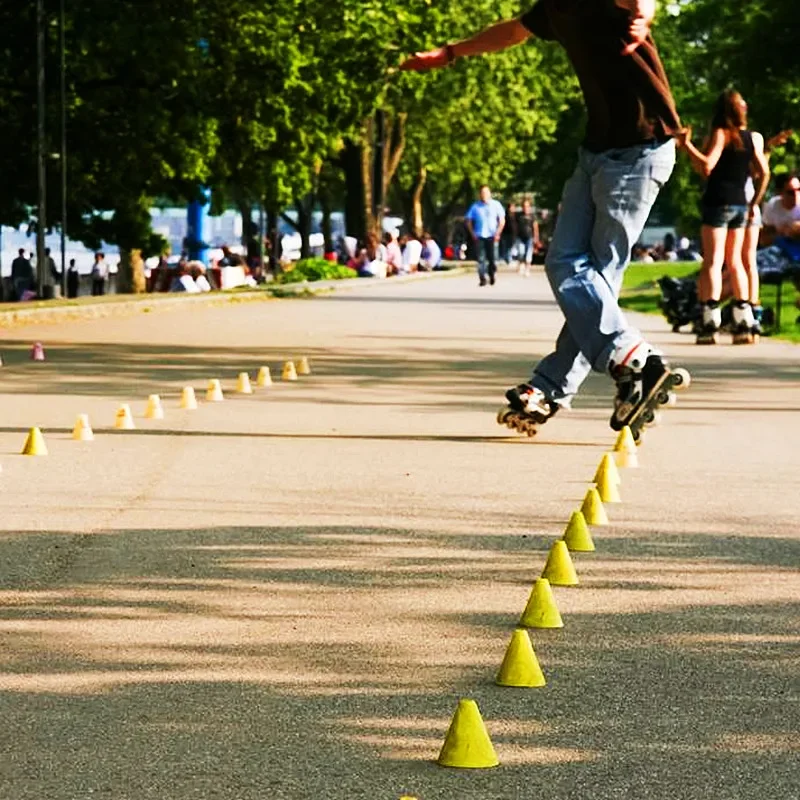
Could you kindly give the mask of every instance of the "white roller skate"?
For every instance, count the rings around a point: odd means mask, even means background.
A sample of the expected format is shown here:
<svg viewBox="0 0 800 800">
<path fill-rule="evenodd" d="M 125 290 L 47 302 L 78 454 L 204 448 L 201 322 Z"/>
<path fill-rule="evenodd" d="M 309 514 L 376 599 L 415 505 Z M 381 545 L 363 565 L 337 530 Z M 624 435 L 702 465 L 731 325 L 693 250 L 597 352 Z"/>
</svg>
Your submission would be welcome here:
<svg viewBox="0 0 800 800">
<path fill-rule="evenodd" d="M 714 303 L 707 303 L 702 305 L 701 310 L 701 317 L 696 334 L 696 344 L 701 345 L 712 345 L 718 343 L 718 333 L 722 323 L 722 312 L 718 304 Z"/>
<path fill-rule="evenodd" d="M 658 409 L 662 406 L 675 405 L 676 397 L 673 390 L 688 388 L 691 379 L 688 371 L 681 369 L 671 370 L 666 360 L 646 342 L 641 342 L 632 349 L 614 354 L 609 367 L 611 375 L 617 386 L 614 411 L 610 423 L 612 429 L 618 431 L 629 425 L 634 441 L 639 441 L 646 426 L 656 424 L 659 418 Z"/>
<path fill-rule="evenodd" d="M 507 406 L 500 409 L 497 416 L 498 423 L 529 437 L 535 436 L 540 426 L 546 423 L 559 409 L 559 405 L 548 399 L 542 391 L 526 383 L 506 391 Z"/>
<path fill-rule="evenodd" d="M 754 330 L 756 323 L 752 307 L 747 301 L 737 301 L 732 307 L 732 322 L 731 326 L 734 345 L 747 344 L 753 344 L 755 341 Z"/>
</svg>

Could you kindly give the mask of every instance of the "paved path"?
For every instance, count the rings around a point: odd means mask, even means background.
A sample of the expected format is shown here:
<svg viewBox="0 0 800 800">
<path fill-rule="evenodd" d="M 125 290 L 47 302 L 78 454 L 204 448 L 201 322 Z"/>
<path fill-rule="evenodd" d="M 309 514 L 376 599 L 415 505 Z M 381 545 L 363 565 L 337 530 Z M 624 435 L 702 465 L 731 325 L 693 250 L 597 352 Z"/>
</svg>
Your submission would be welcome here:
<svg viewBox="0 0 800 800">
<path fill-rule="evenodd" d="M 391 800 L 406 792 L 423 800 L 785 798 L 797 796 L 800 755 L 800 574 L 800 390 L 797 347 L 785 344 L 697 349 L 654 317 L 640 320 L 645 329 L 696 376 L 693 388 L 641 448 L 642 469 L 624 474 L 623 505 L 611 508 L 612 526 L 596 533 L 598 553 L 576 559 L 583 586 L 556 593 L 567 627 L 532 636 L 549 686 L 529 691 L 499 689 L 492 680 L 534 579 L 613 436 L 607 426 L 611 384 L 593 375 L 576 410 L 555 420 L 536 441 L 509 438 L 493 422 L 505 388 L 527 376 L 530 361 L 547 350 L 561 321 L 542 277 L 502 276 L 498 287 L 479 290 L 472 276 L 400 285 L 367 285 L 342 295 L 16 329 L 0 343 L 0 607 L 0 798 L 11 800 L 206 800 L 323 800 Z M 481 772 L 442 770 L 433 763 L 459 696 L 477 698 L 504 766 Z M 230 392 L 238 371 L 308 354 L 315 375 L 188 413 L 177 410 L 179 388 L 218 376 Z M 39 460 L 16 455 L 31 424 L 44 428 L 51 456 Z M 125 434 L 108 430 L 119 402 L 131 402 L 139 427 Z M 79 412 L 90 413 L 98 439 L 76 444 L 67 434 Z M 140 419 L 150 392 L 160 392 L 168 415 L 158 423 Z M 48 363 L 29 363 L 26 349 L 38 338 L 47 345 Z"/>
</svg>

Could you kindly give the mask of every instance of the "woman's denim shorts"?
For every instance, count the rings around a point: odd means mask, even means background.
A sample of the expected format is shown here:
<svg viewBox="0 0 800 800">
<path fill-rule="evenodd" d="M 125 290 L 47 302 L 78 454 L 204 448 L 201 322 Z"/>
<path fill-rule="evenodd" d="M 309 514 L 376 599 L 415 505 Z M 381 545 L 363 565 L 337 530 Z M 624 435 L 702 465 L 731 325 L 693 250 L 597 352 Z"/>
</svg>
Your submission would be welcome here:
<svg viewBox="0 0 800 800">
<path fill-rule="evenodd" d="M 745 205 L 726 205 L 722 206 L 703 206 L 702 211 L 702 224 L 715 228 L 734 229 L 745 228 L 747 225 L 748 207 Z"/>
</svg>

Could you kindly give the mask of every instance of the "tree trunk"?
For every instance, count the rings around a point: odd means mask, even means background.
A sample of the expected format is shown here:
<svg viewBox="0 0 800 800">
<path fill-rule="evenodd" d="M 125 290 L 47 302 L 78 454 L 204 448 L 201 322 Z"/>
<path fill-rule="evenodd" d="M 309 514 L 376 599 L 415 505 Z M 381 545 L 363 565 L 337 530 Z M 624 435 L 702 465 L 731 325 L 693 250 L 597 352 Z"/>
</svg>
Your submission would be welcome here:
<svg viewBox="0 0 800 800">
<path fill-rule="evenodd" d="M 309 195 L 305 199 L 295 199 L 295 207 L 297 214 L 297 223 L 296 228 L 301 237 L 300 258 L 305 259 L 309 258 L 310 254 L 311 212 L 313 208 L 313 195 Z"/>
<path fill-rule="evenodd" d="M 361 169 L 361 149 L 359 144 L 351 140 L 347 140 L 341 154 L 341 164 L 345 179 L 345 226 L 346 234 L 359 240 L 363 240 L 366 232 L 366 220 L 364 214 L 364 186 Z"/>
<path fill-rule="evenodd" d="M 324 252 L 327 254 L 335 251 L 335 245 L 333 238 L 331 216 L 331 204 L 328 190 L 322 189 L 320 195 L 320 201 L 322 213 L 321 228 L 324 241 Z"/>
<path fill-rule="evenodd" d="M 145 266 L 140 249 L 134 249 L 128 250 L 120 249 L 120 267 L 118 275 L 118 293 L 140 294 L 146 292 Z"/>
<path fill-rule="evenodd" d="M 364 235 L 376 231 L 376 221 L 374 211 L 374 192 L 373 179 L 374 157 L 374 136 L 375 122 L 374 117 L 370 117 L 362 124 L 360 158 L 361 168 L 361 178 L 363 189 L 363 212 L 365 224 Z"/>
<path fill-rule="evenodd" d="M 278 224 L 280 213 L 278 209 L 269 207 L 266 209 L 267 223 L 267 239 L 269 243 L 269 268 L 273 275 L 277 275 L 279 270 L 281 254 L 281 238 Z"/>
<path fill-rule="evenodd" d="M 421 237 L 424 232 L 424 223 L 423 216 L 422 199 L 427 177 L 427 169 L 424 165 L 420 164 L 412 194 L 412 228 L 415 236 Z"/>
</svg>

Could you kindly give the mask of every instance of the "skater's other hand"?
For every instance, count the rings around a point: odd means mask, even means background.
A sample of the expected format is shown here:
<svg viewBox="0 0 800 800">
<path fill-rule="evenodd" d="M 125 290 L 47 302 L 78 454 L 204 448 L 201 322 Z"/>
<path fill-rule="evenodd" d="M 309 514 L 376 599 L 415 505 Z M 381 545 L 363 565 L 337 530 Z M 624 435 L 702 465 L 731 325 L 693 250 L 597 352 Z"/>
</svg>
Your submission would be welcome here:
<svg viewBox="0 0 800 800">
<path fill-rule="evenodd" d="M 622 52 L 623 56 L 631 55 L 648 37 L 650 30 L 650 22 L 641 18 L 635 18 L 630 21 L 626 37 L 628 43 L 623 47 Z"/>
<path fill-rule="evenodd" d="M 451 61 L 447 46 L 430 51 L 417 53 L 406 60 L 400 65 L 400 70 L 421 72 L 448 66 Z"/>
</svg>

